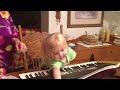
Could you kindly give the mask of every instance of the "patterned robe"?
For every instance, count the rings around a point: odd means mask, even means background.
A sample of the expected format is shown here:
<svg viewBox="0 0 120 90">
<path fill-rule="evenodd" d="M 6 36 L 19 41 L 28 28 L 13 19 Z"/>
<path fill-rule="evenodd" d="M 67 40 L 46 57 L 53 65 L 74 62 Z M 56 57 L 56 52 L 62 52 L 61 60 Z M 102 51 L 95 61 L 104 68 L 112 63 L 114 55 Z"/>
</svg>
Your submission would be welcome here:
<svg viewBox="0 0 120 90">
<path fill-rule="evenodd" d="M 12 40 L 12 38 L 18 38 L 18 34 L 17 29 L 13 23 L 13 20 L 11 16 L 10 15 L 8 19 L 4 18 L 0 15 L 0 56 L 2 56 L 2 59 L 0 59 L 0 68 L 3 67 L 1 68 L 6 68 L 7 69 L 9 67 L 13 60 L 13 54 L 15 51 L 15 44 Z"/>
</svg>

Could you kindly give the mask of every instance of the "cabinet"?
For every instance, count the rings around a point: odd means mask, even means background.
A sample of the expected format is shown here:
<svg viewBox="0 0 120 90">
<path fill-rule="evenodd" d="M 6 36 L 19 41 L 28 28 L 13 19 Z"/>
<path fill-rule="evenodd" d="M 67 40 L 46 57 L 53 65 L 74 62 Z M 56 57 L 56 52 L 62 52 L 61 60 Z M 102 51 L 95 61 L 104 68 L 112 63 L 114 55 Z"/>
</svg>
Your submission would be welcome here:
<svg viewBox="0 0 120 90">
<path fill-rule="evenodd" d="M 87 62 L 91 60 L 100 61 L 118 61 L 119 63 L 120 59 L 120 45 L 116 45 L 104 46 L 101 47 L 87 48 L 80 45 L 78 45 L 76 49 L 73 49 L 76 51 L 77 55 L 75 59 L 75 60 L 72 61 L 71 64 L 75 63 L 75 64 L 79 62 L 80 63 L 82 63 Z"/>
</svg>

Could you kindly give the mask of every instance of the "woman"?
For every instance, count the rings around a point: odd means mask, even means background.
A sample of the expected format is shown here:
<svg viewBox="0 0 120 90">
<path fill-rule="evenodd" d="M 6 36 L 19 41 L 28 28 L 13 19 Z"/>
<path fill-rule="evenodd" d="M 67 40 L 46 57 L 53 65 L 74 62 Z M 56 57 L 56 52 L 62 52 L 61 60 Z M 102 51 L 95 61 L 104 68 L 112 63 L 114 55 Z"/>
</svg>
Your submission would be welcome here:
<svg viewBox="0 0 120 90">
<path fill-rule="evenodd" d="M 27 50 L 26 45 L 22 42 L 20 41 L 18 35 L 19 37 L 18 32 L 18 31 L 13 22 L 13 21 L 12 17 L 11 17 L 9 12 L 7 11 L 0 11 L 0 68 L 4 68 L 7 72 L 10 70 L 9 66 L 10 66 L 13 60 L 13 55 L 16 51 L 21 53 L 21 52 L 25 53 Z"/>
</svg>

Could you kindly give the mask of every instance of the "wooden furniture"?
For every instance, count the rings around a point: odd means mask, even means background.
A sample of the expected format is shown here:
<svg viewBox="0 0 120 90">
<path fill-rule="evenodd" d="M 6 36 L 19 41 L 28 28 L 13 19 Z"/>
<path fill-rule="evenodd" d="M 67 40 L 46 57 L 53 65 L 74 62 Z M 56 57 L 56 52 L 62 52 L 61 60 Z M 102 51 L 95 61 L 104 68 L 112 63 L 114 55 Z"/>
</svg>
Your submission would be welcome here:
<svg viewBox="0 0 120 90">
<path fill-rule="evenodd" d="M 44 56 L 43 49 L 43 44 L 42 46 L 43 42 L 43 41 L 49 34 L 45 32 L 39 33 L 41 32 L 37 32 L 31 35 L 27 35 L 23 37 L 23 41 L 27 46 L 28 50 L 27 51 L 27 55 L 32 62 L 33 68 L 34 69 L 41 69 L 41 61 L 43 57 L 44 59 L 45 54 Z"/>
<path fill-rule="evenodd" d="M 104 46 L 97 47 L 87 48 L 80 45 L 77 45 L 77 48 L 73 49 L 77 52 L 77 55 L 74 61 L 71 62 L 71 64 L 75 63 L 80 62 L 80 63 L 94 60 L 99 61 L 111 61 L 120 62 L 120 45 L 116 45 Z"/>
<path fill-rule="evenodd" d="M 74 60 L 69 64 L 75 64 L 79 63 L 88 62 L 93 60 L 94 62 L 94 60 L 98 62 L 108 63 L 112 63 L 115 64 L 119 62 L 120 62 L 120 45 L 117 45 L 113 44 L 115 45 L 105 46 L 100 47 L 88 48 L 84 47 L 80 45 L 76 46 L 78 47 L 74 49 L 77 53 L 77 55 L 75 59 L 76 60 Z M 103 74 L 105 76 L 105 77 L 101 79 L 120 79 L 120 67 L 119 67 L 115 69 L 116 71 L 116 72 L 113 76 L 109 77 L 107 77 L 106 78 L 105 74 L 107 72 L 100 74 L 101 76 L 101 78 Z M 96 75 L 93 77 L 91 78 L 95 78 L 100 77 L 100 76 L 96 76 Z"/>
<path fill-rule="evenodd" d="M 28 70 L 28 66 L 26 57 L 26 53 L 22 53 L 23 61 L 24 67 L 27 72 Z M 22 29 L 20 25 L 18 25 L 19 35 L 21 43 L 22 41 L 23 43 L 22 31 Z"/>
<path fill-rule="evenodd" d="M 19 25 L 20 36 L 20 40 L 25 43 L 28 49 L 27 48 L 27 53 L 25 54 L 23 54 L 23 60 L 25 71 L 28 72 L 29 68 L 27 68 L 31 65 L 32 65 L 32 69 L 37 70 L 39 69 L 40 71 L 41 67 L 41 60 L 44 56 L 43 49 L 43 44 L 42 46 L 43 42 L 43 41 L 49 34 L 46 32 L 39 32 L 37 31 L 30 34 L 26 34 L 24 37 L 22 34 L 22 29 Z M 30 62 L 27 61 L 30 60 Z"/>
</svg>

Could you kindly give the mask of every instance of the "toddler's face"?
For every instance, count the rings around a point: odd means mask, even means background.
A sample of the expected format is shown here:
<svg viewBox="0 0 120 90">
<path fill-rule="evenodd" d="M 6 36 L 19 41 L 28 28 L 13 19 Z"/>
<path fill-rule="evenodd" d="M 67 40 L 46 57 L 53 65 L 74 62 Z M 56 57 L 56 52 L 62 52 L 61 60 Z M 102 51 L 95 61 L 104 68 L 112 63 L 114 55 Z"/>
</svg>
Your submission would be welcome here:
<svg viewBox="0 0 120 90">
<path fill-rule="evenodd" d="M 68 48 L 65 48 L 64 46 L 60 46 L 55 49 L 57 50 L 52 50 L 54 51 L 50 54 L 52 54 L 52 58 L 56 60 L 63 60 L 67 55 Z"/>
</svg>

